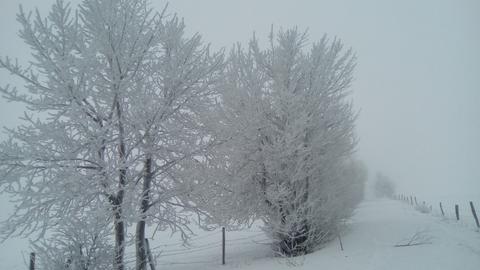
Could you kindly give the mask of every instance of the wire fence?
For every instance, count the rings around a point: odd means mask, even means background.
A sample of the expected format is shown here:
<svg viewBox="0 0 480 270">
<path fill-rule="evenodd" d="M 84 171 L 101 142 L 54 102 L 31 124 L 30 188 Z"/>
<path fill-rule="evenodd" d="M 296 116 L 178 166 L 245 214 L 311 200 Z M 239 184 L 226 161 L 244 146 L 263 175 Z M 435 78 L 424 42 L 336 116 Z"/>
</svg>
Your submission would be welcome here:
<svg viewBox="0 0 480 270">
<path fill-rule="evenodd" d="M 459 225 L 462 225 L 470 228 L 474 228 L 478 233 L 480 230 L 480 225 L 477 213 L 477 210 L 473 201 L 469 201 L 466 203 L 457 203 L 451 200 L 445 201 L 439 201 L 433 204 L 419 199 L 414 195 L 399 194 L 394 196 L 394 199 L 401 201 L 410 205 L 415 209 L 421 213 L 430 214 L 435 216 L 440 217 L 445 221 L 454 222 Z"/>
<path fill-rule="evenodd" d="M 159 266 L 174 265 L 178 265 L 219 264 L 222 253 L 221 231 L 215 231 L 210 233 L 200 235 L 188 238 L 188 242 L 180 241 L 172 243 L 160 244 L 155 245 L 149 248 L 154 258 L 154 264 Z M 243 246 L 256 245 L 271 245 L 270 240 L 263 231 L 257 230 L 242 231 L 242 236 L 238 236 L 231 239 L 227 237 L 225 241 L 225 246 L 229 248 L 233 247 L 238 248 Z M 125 260 L 124 262 L 127 267 L 131 267 L 136 261 L 136 255 L 134 251 L 125 252 Z M 218 235 L 218 240 L 212 240 Z M 207 240 L 204 239 L 211 238 Z"/>
</svg>

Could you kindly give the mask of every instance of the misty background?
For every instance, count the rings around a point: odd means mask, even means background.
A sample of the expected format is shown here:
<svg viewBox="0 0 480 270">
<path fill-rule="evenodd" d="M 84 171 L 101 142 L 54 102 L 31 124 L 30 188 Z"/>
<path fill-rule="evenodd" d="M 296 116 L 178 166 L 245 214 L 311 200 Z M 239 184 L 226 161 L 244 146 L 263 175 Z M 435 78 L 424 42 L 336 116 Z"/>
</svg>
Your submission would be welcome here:
<svg viewBox="0 0 480 270">
<path fill-rule="evenodd" d="M 308 29 L 310 41 L 317 41 L 326 33 L 330 38 L 339 37 L 346 46 L 353 48 L 358 58 L 351 98 L 360 114 L 356 128 L 359 141 L 357 156 L 367 164 L 372 179 L 379 170 L 396 183 L 398 193 L 413 194 L 425 199 L 460 198 L 464 200 L 480 200 L 480 18 L 480 1 L 473 0 L 451 1 L 379 1 L 255 0 L 230 1 L 226 0 L 172 0 L 169 5 L 168 12 L 176 12 L 184 18 L 189 32 L 200 32 L 205 42 L 211 42 L 215 50 L 224 47 L 228 50 L 235 41 L 246 43 L 254 31 L 262 42 L 266 42 L 272 24 L 275 29 L 297 26 L 301 29 Z M 28 11 L 38 6 L 42 14 L 48 12 L 54 0 L 18 0 L 0 2 L 0 56 L 18 57 L 20 63 L 28 63 L 30 50 L 17 35 L 19 28 L 16 18 L 19 3 Z M 14 266 L 23 269 L 20 249 L 28 250 L 27 240 L 13 240 L 0 244 L 0 268 Z M 0 126 L 15 127 L 24 109 L 17 104 L 6 103 L 4 99 L 0 99 Z M 5 195 L 0 195 L 0 220 L 5 220 L 12 208 Z M 16 83 L 4 70 L 0 70 L 0 84 Z M 151 1 L 159 12 L 167 2 Z M 72 1 L 74 6 L 81 1 Z M 6 138 L 2 133 L 0 139 Z"/>
</svg>

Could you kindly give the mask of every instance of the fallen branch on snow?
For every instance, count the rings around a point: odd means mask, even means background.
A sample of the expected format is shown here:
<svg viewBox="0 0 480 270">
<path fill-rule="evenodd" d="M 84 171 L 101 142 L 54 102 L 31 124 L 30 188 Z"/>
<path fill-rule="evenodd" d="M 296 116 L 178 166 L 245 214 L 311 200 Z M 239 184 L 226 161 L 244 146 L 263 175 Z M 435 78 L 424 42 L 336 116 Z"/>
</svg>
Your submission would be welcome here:
<svg viewBox="0 0 480 270">
<path fill-rule="evenodd" d="M 427 234 L 427 230 L 422 230 L 424 231 L 418 231 L 411 237 L 409 239 L 403 240 L 393 246 L 396 247 L 402 247 L 415 246 L 427 244 L 431 244 L 432 242 L 432 237 Z"/>
</svg>

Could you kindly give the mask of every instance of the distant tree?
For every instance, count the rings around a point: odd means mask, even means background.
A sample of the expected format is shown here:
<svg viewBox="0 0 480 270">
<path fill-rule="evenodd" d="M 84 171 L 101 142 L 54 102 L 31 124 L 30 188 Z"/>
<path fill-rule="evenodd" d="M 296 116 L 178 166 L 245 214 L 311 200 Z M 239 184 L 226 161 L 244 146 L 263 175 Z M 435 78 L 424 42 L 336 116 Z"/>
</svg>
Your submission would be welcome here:
<svg viewBox="0 0 480 270">
<path fill-rule="evenodd" d="M 227 169 L 224 179 L 229 179 L 225 184 L 224 197 L 229 199 L 226 203 L 239 210 L 231 211 L 240 215 L 243 221 L 248 221 L 248 216 L 259 217 L 265 222 L 265 231 L 273 238 L 276 251 L 281 255 L 294 256 L 310 252 L 333 235 L 337 223 L 343 216 L 343 197 L 335 194 L 342 194 L 341 172 L 345 163 L 349 159 L 355 144 L 353 129 L 355 118 L 351 103 L 347 100 L 354 64 L 354 58 L 351 51 L 344 51 L 339 40 L 328 41 L 326 37 L 306 51 L 307 36 L 295 28 L 270 35 L 270 45 L 268 49 L 260 49 L 257 39 L 253 37 L 246 50 L 238 46 L 232 50 L 229 58 L 222 97 L 225 118 L 222 122 L 233 138 L 223 146 L 224 153 L 219 154 L 222 167 Z"/>
<path fill-rule="evenodd" d="M 347 206 L 352 209 L 356 207 L 364 198 L 365 188 L 365 184 L 368 179 L 368 169 L 363 161 L 354 159 L 349 159 L 345 164 L 342 170 L 341 176 L 343 185 L 342 191 L 341 195 L 345 197 L 344 200 Z M 349 214 L 349 212 L 346 213 Z"/>
<path fill-rule="evenodd" d="M 381 173 L 377 173 L 375 182 L 374 187 L 374 192 L 376 197 L 379 198 L 385 197 L 390 198 L 392 198 L 395 192 L 395 187 L 394 183 L 390 180 L 390 178 L 386 176 Z"/>
</svg>

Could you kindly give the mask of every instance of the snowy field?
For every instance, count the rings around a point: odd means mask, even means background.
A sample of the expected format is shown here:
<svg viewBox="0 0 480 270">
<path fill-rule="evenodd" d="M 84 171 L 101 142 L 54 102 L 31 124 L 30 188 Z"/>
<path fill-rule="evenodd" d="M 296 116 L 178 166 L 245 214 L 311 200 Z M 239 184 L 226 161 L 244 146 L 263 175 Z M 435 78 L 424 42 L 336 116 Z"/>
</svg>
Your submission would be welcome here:
<svg viewBox="0 0 480 270">
<path fill-rule="evenodd" d="M 340 250 L 339 242 L 335 240 L 319 251 L 301 258 L 290 260 L 273 257 L 266 236 L 261 231 L 258 224 L 247 230 L 226 232 L 226 266 L 221 266 L 221 230 L 207 232 L 198 229 L 188 248 L 184 247 L 177 235 L 157 233 L 150 244 L 157 263 L 157 269 L 187 270 L 196 269 L 237 269 L 241 270 L 280 269 L 304 269 L 308 270 L 329 269 L 403 269 L 433 269 L 437 270 L 458 269 L 480 269 L 480 234 L 471 221 L 471 216 L 466 213 L 467 218 L 455 222 L 452 211 L 447 212 L 447 218 L 442 218 L 434 210 L 434 214 L 423 214 L 414 210 L 412 206 L 398 201 L 386 200 L 370 200 L 360 204 L 346 231 L 342 235 L 344 251 Z M 403 247 L 393 247 L 398 244 L 405 244 L 417 231 L 425 241 L 432 243 Z M 10 264 L 5 261 L 0 263 L 0 269 L 28 269 L 24 266 Z M 128 250 L 126 258 L 128 265 L 133 267 L 134 250 Z M 13 247 L 17 241 L 2 244 L 2 248 Z"/>
<path fill-rule="evenodd" d="M 433 269 L 439 270 L 448 269 L 480 269 L 480 232 L 473 227 L 434 215 L 418 213 L 409 205 L 401 202 L 389 200 L 370 200 L 360 205 L 350 223 L 349 228 L 342 236 L 344 251 L 340 250 L 339 241 L 334 241 L 315 253 L 294 260 L 273 257 L 266 237 L 256 225 L 247 231 L 227 232 L 226 251 L 226 266 L 221 266 L 221 231 L 198 232 L 188 248 L 182 246 L 178 240 L 167 235 L 157 235 L 150 245 L 156 255 L 158 269 L 186 270 L 191 269 L 302 269 L 310 270 L 325 269 Z M 394 246 L 407 244 L 416 233 L 418 237 L 417 242 L 413 241 L 411 246 L 397 247 Z M 133 258 L 131 251 L 126 258 Z"/>
</svg>

